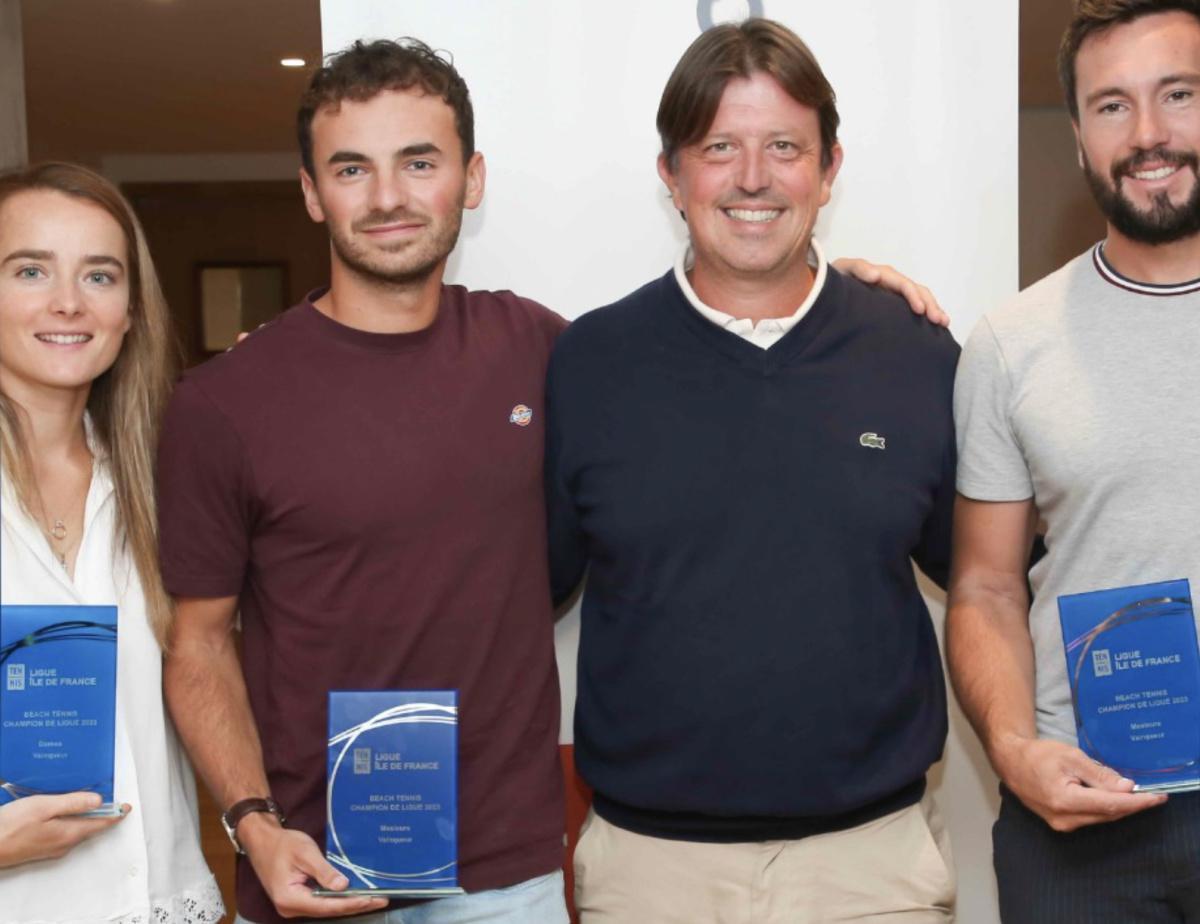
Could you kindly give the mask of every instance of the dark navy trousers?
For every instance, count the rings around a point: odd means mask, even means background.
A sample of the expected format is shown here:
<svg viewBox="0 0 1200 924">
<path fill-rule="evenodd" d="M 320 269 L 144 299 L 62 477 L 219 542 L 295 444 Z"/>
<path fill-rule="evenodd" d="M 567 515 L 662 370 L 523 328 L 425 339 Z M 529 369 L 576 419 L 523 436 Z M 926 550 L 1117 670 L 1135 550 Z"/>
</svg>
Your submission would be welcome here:
<svg viewBox="0 0 1200 924">
<path fill-rule="evenodd" d="M 1094 825 L 1068 833 L 1057 833 L 1002 786 L 1001 811 L 993 830 L 993 848 L 1003 924 L 1200 924 L 1200 792 L 1172 795 L 1166 804 L 1111 823 Z"/>
</svg>

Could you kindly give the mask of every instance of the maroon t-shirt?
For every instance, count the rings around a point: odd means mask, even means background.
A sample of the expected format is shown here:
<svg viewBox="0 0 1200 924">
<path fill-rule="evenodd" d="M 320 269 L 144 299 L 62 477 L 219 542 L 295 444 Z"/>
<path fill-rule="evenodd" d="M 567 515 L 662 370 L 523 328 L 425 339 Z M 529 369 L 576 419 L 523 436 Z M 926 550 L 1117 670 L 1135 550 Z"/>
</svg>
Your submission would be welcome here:
<svg viewBox="0 0 1200 924">
<path fill-rule="evenodd" d="M 557 746 L 559 706 L 547 564 L 542 477 L 544 376 L 551 344 L 566 322 L 540 305 L 507 292 L 487 293 L 446 286 L 435 323 L 414 334 L 376 334 L 345 327 L 322 314 L 306 300 L 231 350 L 185 375 L 167 413 L 159 459 L 162 571 L 169 592 L 184 597 L 240 597 L 246 684 L 261 738 L 271 791 L 294 827 L 307 831 L 323 848 L 326 750 L 326 692 L 331 689 L 458 689 L 460 710 L 459 878 L 468 892 L 506 886 L 561 867 L 564 809 Z M 280 921 L 247 861 L 238 859 L 238 910 L 257 923 Z"/>
</svg>

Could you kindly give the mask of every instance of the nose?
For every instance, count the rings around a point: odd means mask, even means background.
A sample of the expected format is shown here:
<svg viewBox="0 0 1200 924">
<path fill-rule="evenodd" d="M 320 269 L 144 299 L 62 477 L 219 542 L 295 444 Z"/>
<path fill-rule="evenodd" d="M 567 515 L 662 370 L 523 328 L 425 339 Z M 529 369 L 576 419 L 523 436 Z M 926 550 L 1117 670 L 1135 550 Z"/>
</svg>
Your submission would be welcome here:
<svg viewBox="0 0 1200 924">
<path fill-rule="evenodd" d="M 61 278 L 54 290 L 51 311 L 58 316 L 72 318 L 82 313 L 83 307 L 83 301 L 78 281 L 70 278 Z"/>
<path fill-rule="evenodd" d="M 770 184 L 770 171 L 765 154 L 760 150 L 748 146 L 744 151 L 739 161 L 738 185 L 743 192 L 750 194 L 758 193 L 766 189 Z"/>
<path fill-rule="evenodd" d="M 371 210 L 387 213 L 404 206 L 408 200 L 408 193 L 405 179 L 400 172 L 390 173 L 386 171 L 380 171 L 375 175 L 371 191 Z"/>
<path fill-rule="evenodd" d="M 1134 147 L 1143 151 L 1148 151 L 1167 144 L 1170 134 L 1166 121 L 1156 106 L 1151 105 L 1139 107 L 1137 113 L 1132 141 Z"/>
</svg>

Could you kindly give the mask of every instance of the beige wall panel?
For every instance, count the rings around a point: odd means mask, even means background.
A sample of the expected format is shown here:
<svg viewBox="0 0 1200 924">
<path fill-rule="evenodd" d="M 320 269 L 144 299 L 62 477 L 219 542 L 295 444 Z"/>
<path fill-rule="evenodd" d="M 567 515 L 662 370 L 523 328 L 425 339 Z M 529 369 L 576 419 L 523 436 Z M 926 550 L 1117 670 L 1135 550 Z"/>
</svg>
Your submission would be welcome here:
<svg viewBox="0 0 1200 924">
<path fill-rule="evenodd" d="M 27 143 L 22 32 L 19 0 L 0 0 L 0 170 L 22 165 L 27 161 Z"/>
<path fill-rule="evenodd" d="M 1020 159 L 1021 165 L 1019 195 L 1020 232 L 1020 283 L 1023 288 L 1065 263 L 1104 236 L 1105 223 L 1092 198 L 1079 166 L 1071 123 L 1064 107 L 1025 107 L 1020 114 Z"/>
<path fill-rule="evenodd" d="M 306 214 L 297 181 L 280 182 L 184 183 L 128 183 L 124 188 L 143 223 L 162 286 L 169 303 L 187 364 L 191 365 L 209 357 L 201 347 L 199 264 L 278 263 L 286 267 L 288 304 L 295 304 L 310 290 L 328 283 L 328 238 L 324 226 L 313 223 Z"/>
</svg>

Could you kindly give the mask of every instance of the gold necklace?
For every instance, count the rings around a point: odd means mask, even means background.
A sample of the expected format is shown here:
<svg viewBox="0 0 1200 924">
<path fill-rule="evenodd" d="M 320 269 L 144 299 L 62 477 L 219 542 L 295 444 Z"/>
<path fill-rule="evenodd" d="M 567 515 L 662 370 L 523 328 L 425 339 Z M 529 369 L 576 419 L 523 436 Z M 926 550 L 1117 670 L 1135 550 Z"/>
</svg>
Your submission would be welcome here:
<svg viewBox="0 0 1200 924">
<path fill-rule="evenodd" d="M 48 538 L 59 543 L 64 543 L 69 534 L 64 522 L 60 519 L 55 519 L 52 526 L 47 532 Z M 65 546 L 61 552 L 52 545 L 50 549 L 64 569 L 67 569 L 66 553 L 67 549 Z"/>
<path fill-rule="evenodd" d="M 68 540 L 70 534 L 63 519 L 55 517 L 48 529 L 44 523 L 50 519 L 47 513 L 45 503 L 39 490 L 39 503 L 42 515 L 39 525 L 47 539 L 52 553 L 64 570 L 69 571 L 67 555 L 72 545 Z M 90 485 L 90 477 L 83 492 L 85 505 L 87 492 Z"/>
</svg>

